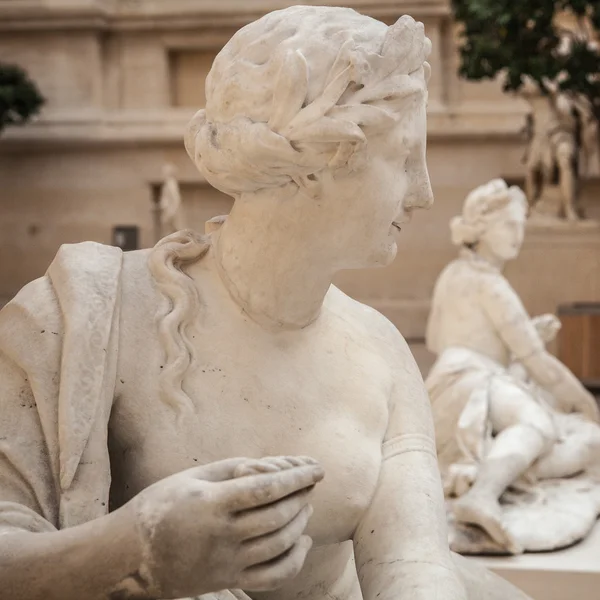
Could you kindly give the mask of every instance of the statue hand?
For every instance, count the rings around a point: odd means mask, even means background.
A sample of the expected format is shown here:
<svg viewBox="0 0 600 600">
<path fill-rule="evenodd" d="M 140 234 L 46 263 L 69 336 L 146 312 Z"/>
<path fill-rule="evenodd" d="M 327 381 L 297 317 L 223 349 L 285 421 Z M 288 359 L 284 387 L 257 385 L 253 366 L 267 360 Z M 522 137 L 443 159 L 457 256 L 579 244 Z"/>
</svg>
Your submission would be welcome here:
<svg viewBox="0 0 600 600">
<path fill-rule="evenodd" d="M 138 576 L 147 583 L 147 591 L 153 597 L 180 597 L 193 596 L 220 590 L 239 588 L 254 591 L 275 589 L 298 574 L 312 544 L 311 538 L 303 534 L 312 513 L 309 498 L 312 487 L 324 477 L 323 469 L 312 459 L 288 457 L 272 459 L 252 460 L 239 458 L 222 461 L 187 470 L 164 479 L 147 488 L 130 501 L 124 508 L 130 510 L 140 532 L 144 559 Z"/>
<path fill-rule="evenodd" d="M 562 325 L 559 319 L 554 314 L 544 314 L 533 318 L 532 323 L 545 344 L 546 344 L 554 340 Z"/>
</svg>

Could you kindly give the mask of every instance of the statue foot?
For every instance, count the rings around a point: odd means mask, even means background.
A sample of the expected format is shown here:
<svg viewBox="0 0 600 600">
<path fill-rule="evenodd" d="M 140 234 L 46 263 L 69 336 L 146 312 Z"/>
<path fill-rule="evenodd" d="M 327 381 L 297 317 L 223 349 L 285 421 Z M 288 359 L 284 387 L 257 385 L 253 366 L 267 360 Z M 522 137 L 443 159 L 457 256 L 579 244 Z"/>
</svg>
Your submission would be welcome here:
<svg viewBox="0 0 600 600">
<path fill-rule="evenodd" d="M 463 523 L 477 526 L 484 530 L 493 540 L 507 550 L 509 553 L 514 555 L 523 553 L 523 549 L 520 545 L 507 530 L 503 523 L 503 516 L 501 507 L 497 500 L 478 494 L 468 493 L 453 503 L 452 510 L 457 521 Z"/>
</svg>

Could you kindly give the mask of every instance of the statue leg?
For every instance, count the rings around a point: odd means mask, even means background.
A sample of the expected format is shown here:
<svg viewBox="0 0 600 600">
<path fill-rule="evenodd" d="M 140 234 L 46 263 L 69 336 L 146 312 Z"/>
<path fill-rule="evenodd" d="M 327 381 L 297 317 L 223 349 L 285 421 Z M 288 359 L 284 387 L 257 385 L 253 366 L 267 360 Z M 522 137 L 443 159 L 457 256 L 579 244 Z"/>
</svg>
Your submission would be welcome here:
<svg viewBox="0 0 600 600">
<path fill-rule="evenodd" d="M 487 532 L 491 538 L 511 552 L 517 554 L 522 551 L 517 541 L 512 538 L 504 526 L 502 510 L 499 503 L 500 497 L 510 485 L 521 477 L 541 455 L 550 450 L 556 438 L 555 428 L 549 413 L 543 408 L 522 388 L 506 380 L 495 379 L 490 390 L 490 418 L 495 436 L 491 448 L 479 466 L 477 477 L 473 485 L 467 493 L 454 502 L 453 511 L 455 518 L 459 521 L 479 526 Z"/>
<path fill-rule="evenodd" d="M 580 218 L 575 209 L 577 193 L 577 176 L 574 169 L 573 160 L 573 155 L 575 150 L 571 142 L 561 142 L 557 149 L 557 159 L 560 175 L 560 186 L 566 220 L 575 221 Z"/>
<path fill-rule="evenodd" d="M 540 169 L 539 164 L 528 161 L 526 168 L 525 181 L 524 183 L 525 193 L 530 209 L 534 207 L 539 197 L 540 192 L 539 185 L 539 175 Z"/>
<path fill-rule="evenodd" d="M 549 453 L 541 457 L 535 465 L 534 472 L 539 479 L 549 479 L 570 477 L 586 470 L 600 469 L 600 426 L 594 423 L 589 422 L 572 415 L 558 415 L 559 419 L 564 419 L 565 425 L 564 437 L 561 441 L 553 446 Z"/>
</svg>

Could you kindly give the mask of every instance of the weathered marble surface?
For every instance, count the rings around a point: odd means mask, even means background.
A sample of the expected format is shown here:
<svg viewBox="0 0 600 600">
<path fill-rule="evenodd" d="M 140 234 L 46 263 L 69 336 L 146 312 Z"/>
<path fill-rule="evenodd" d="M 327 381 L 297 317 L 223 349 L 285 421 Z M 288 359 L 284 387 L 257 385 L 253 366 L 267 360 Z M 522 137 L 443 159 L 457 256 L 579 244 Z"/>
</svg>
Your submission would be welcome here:
<svg viewBox="0 0 600 600">
<path fill-rule="evenodd" d="M 210 223 L 207 236 L 186 230 L 167 236 L 151 250 L 128 253 L 94 243 L 64 246 L 44 277 L 29 284 L 0 313 L 0 528 L 0 599 L 179 598 L 205 594 L 273 600 L 297 597 L 379 600 L 443 600 L 524 598 L 520 593 L 486 572 L 474 570 L 450 553 L 429 401 L 414 359 L 398 331 L 381 314 L 352 300 L 330 284 L 337 270 L 388 265 L 397 253 L 396 233 L 414 210 L 431 206 L 432 196 L 425 158 L 427 56 L 431 47 L 421 24 L 406 16 L 390 27 L 347 9 L 296 7 L 270 14 L 239 31 L 217 57 L 207 82 L 207 105 L 192 119 L 184 140 L 189 155 L 211 184 L 236 198 L 230 216 Z"/>
<path fill-rule="evenodd" d="M 474 190 L 466 199 L 462 215 L 451 222 L 453 240 L 461 249 L 459 258 L 446 267 L 436 283 L 427 333 L 427 345 L 438 357 L 426 380 L 433 408 L 439 462 L 449 503 L 452 548 L 462 553 L 514 553 L 548 550 L 567 546 L 583 538 L 590 531 L 600 511 L 600 429 L 596 402 L 567 368 L 548 352 L 545 346 L 557 333 L 559 324 L 551 314 L 530 319 L 519 298 L 501 272 L 506 261 L 517 258 L 525 231 L 526 201 L 519 188 L 508 188 L 502 180 L 495 180 Z"/>
</svg>

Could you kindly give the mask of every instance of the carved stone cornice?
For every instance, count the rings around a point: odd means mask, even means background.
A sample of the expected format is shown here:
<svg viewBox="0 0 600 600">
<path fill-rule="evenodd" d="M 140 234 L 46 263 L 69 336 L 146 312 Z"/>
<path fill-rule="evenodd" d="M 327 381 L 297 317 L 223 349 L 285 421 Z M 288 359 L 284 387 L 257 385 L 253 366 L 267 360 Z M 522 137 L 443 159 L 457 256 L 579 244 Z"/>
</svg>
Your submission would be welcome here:
<svg viewBox="0 0 600 600">
<path fill-rule="evenodd" d="M 215 27 L 237 28 L 259 17 L 267 12 L 296 4 L 294 0 L 185 0 L 82 0 L 76 2 L 66 0 L 1 0 L 0 5 L 0 31 L 91 29 L 102 31 L 141 30 L 155 30 L 159 31 L 201 29 Z M 409 14 L 418 19 L 450 16 L 449 0 L 328 0 L 327 4 L 333 6 L 347 6 L 382 20 L 393 20 L 404 14 Z M 303 0 L 304 4 L 322 4 L 322 0 Z"/>
</svg>

